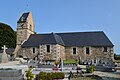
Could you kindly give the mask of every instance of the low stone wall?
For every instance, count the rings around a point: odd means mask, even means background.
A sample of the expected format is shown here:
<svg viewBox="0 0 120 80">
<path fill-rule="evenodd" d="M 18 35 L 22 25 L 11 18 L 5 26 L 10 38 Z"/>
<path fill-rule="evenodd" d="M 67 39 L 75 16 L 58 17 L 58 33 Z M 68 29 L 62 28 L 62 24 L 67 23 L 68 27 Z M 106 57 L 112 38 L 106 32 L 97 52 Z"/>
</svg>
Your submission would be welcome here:
<svg viewBox="0 0 120 80">
<path fill-rule="evenodd" d="M 8 69 L 1 69 L 0 72 L 0 80 L 22 80 L 22 70 Z"/>
</svg>

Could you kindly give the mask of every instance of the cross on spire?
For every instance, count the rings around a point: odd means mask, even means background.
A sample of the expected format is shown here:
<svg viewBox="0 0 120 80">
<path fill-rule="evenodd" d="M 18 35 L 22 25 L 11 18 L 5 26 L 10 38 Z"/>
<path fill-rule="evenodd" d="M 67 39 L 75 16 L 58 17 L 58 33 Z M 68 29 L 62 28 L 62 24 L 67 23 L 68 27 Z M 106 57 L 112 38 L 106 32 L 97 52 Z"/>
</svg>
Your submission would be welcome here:
<svg viewBox="0 0 120 80">
<path fill-rule="evenodd" d="M 5 46 L 1 48 L 5 51 L 2 52 L 6 52 L 7 47 L 4 45 Z"/>
<path fill-rule="evenodd" d="M 29 8 L 29 2 L 30 1 L 26 0 L 26 8 L 27 12 Z"/>
<path fill-rule="evenodd" d="M 28 0 L 27 2 L 27 8 L 28 6 Z"/>
</svg>

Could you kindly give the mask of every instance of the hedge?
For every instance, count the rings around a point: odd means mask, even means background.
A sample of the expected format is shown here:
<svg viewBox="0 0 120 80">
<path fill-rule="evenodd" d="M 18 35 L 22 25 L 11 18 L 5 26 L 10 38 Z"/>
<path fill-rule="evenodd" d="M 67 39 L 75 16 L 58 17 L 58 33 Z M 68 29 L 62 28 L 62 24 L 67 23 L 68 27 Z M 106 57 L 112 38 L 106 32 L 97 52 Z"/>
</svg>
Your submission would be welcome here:
<svg viewBox="0 0 120 80">
<path fill-rule="evenodd" d="M 65 75 L 64 77 L 64 73 L 60 72 L 53 72 L 49 73 L 43 72 L 41 72 L 37 75 L 36 80 L 49 80 L 60 79 L 64 79 Z"/>
</svg>

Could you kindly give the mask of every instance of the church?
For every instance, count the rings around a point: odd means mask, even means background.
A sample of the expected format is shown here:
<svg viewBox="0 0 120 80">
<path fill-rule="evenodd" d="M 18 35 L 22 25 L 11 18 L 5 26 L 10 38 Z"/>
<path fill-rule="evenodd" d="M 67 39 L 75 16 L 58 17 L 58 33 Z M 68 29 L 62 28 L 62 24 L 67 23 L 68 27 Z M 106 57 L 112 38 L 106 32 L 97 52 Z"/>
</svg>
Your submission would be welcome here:
<svg viewBox="0 0 120 80">
<path fill-rule="evenodd" d="M 53 60 L 59 59 L 61 58 L 63 60 L 68 60 L 70 59 L 79 60 L 84 63 L 87 62 L 89 62 L 99 64 L 103 64 L 110 65 L 112 61 L 113 63 L 114 57 L 114 46 L 112 43 L 103 31 L 82 32 L 74 32 L 56 33 L 51 32 L 53 33 L 40 34 L 36 34 L 34 31 L 34 23 L 32 17 L 32 13 L 30 12 L 26 12 L 28 13 L 23 13 L 20 17 L 17 22 L 17 39 L 16 48 L 14 52 L 13 53 L 16 57 L 18 56 L 22 56 L 27 58 L 30 59 L 37 58 L 40 60 L 38 61 Z"/>
</svg>

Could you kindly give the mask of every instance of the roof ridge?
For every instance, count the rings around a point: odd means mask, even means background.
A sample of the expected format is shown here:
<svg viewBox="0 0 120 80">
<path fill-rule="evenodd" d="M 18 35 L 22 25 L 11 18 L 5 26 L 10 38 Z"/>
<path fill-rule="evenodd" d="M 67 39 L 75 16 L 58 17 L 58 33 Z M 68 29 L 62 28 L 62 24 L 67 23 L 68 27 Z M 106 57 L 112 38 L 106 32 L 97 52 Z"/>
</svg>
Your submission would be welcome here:
<svg viewBox="0 0 120 80">
<path fill-rule="evenodd" d="M 95 33 L 104 32 L 102 31 L 86 31 L 84 32 L 67 32 L 55 33 L 58 34 L 64 34 L 77 33 Z"/>
<path fill-rule="evenodd" d="M 54 38 L 56 42 L 57 44 L 58 42 L 56 38 L 56 35 L 58 35 L 54 33 L 50 33 L 53 34 Z"/>
<path fill-rule="evenodd" d="M 56 42 L 56 43 L 60 44 L 59 43 L 56 37 L 59 37 L 61 40 L 64 46 L 64 43 L 61 37 L 55 33 L 50 33 L 53 34 L 54 37 Z"/>
<path fill-rule="evenodd" d="M 56 33 L 51 32 L 53 33 L 39 33 L 35 35 L 46 35 L 55 34 L 59 35 L 57 34 L 63 34 L 76 33 L 94 33 L 105 32 L 103 31 L 87 31 L 83 32 L 62 32 L 58 33 L 60 32 Z"/>
</svg>

